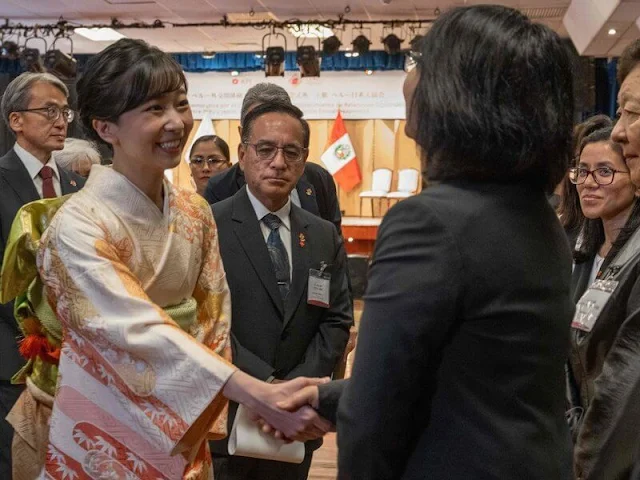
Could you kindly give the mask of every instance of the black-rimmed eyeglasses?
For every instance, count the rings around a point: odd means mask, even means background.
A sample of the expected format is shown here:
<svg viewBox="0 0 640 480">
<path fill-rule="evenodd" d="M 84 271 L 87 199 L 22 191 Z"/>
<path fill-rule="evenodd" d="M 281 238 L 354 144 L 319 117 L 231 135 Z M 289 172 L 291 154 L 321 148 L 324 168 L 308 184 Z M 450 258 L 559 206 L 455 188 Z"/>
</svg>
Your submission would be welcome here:
<svg viewBox="0 0 640 480">
<path fill-rule="evenodd" d="M 67 107 L 61 108 L 55 105 L 52 105 L 47 107 L 36 108 L 20 110 L 16 110 L 17 113 L 24 112 L 43 112 L 49 121 L 53 122 L 57 121 L 62 114 L 64 119 L 67 123 L 71 123 L 75 117 L 75 111 Z"/>
<path fill-rule="evenodd" d="M 614 179 L 615 173 L 631 173 L 628 171 L 621 171 L 613 169 L 609 167 L 600 167 L 593 170 L 589 170 L 585 168 L 578 167 L 569 169 L 569 180 L 574 184 L 579 185 L 585 183 L 589 175 L 593 175 L 592 176 L 597 185 L 608 185 L 612 183 Z"/>
</svg>

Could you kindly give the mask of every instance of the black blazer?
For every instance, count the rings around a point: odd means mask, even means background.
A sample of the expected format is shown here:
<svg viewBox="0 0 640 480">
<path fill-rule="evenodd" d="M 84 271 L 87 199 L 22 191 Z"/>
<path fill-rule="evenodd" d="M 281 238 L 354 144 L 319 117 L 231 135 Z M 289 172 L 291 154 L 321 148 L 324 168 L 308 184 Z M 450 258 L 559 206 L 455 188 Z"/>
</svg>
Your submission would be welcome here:
<svg viewBox="0 0 640 480">
<path fill-rule="evenodd" d="M 307 162 L 303 173 L 296 186 L 302 208 L 333 223 L 336 227 L 341 234 L 341 214 L 334 181 L 330 173 L 319 165 L 312 162 Z M 238 162 L 228 169 L 210 178 L 204 193 L 204 197 L 211 205 L 224 200 L 234 195 L 246 182 Z"/>
<path fill-rule="evenodd" d="M 5 247 L 14 218 L 18 210 L 27 203 L 41 199 L 26 168 L 13 149 L 12 149 L 0 159 L 0 267 L 4 256 Z M 8 381 L 23 365 L 24 361 L 18 352 L 16 339 L 21 335 L 13 314 L 13 302 L 6 304 L 0 304 L 0 381 Z M 85 178 L 58 166 L 62 194 L 64 195 L 75 192 L 85 184 Z"/>
<path fill-rule="evenodd" d="M 292 256 L 293 272 L 290 292 L 285 303 L 281 298 L 264 238 L 245 186 L 235 196 L 212 206 L 218 230 L 220 250 L 231 294 L 232 308 L 232 325 L 231 329 L 233 364 L 253 376 L 265 381 L 271 376 L 280 379 L 291 379 L 301 376 L 316 377 L 329 376 L 344 352 L 349 336 L 349 329 L 353 322 L 352 306 L 347 287 L 345 250 L 341 238 L 332 224 L 293 205 L 291 210 Z M 331 275 L 329 309 L 307 304 L 307 292 L 309 268 L 318 269 L 323 261 L 329 264 L 327 270 Z M 214 447 L 219 452 L 226 453 L 226 440 Z M 230 426 L 233 420 L 234 406 L 230 410 Z"/>
<path fill-rule="evenodd" d="M 520 185 L 451 183 L 437 184 L 393 207 L 382 221 L 370 270 L 353 373 L 346 385 L 338 410 L 339 479 L 445 479 L 450 480 L 487 479 L 568 480 L 571 475 L 571 443 L 564 415 L 565 389 L 564 366 L 568 355 L 570 322 L 575 307 L 570 297 L 571 254 L 566 237 L 542 190 Z"/>
</svg>

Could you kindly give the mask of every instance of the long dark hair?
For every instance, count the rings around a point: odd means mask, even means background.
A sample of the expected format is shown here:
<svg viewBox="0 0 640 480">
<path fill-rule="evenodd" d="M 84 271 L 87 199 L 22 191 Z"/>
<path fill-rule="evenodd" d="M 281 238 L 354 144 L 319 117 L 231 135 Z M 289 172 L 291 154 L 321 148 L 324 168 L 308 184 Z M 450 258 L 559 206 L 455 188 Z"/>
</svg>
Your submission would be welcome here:
<svg viewBox="0 0 640 480">
<path fill-rule="evenodd" d="M 581 208 L 578 194 L 574 184 L 571 183 L 567 173 L 562 182 L 562 194 L 561 199 L 556 211 L 565 230 L 575 239 L 582 225 L 584 218 Z M 583 139 L 598 130 L 607 128 L 613 125 L 612 121 L 607 115 L 596 115 L 575 126 L 573 136 L 573 156 L 570 163 L 567 168 L 576 166 L 576 159 L 580 153 L 580 149 Z"/>
<path fill-rule="evenodd" d="M 574 251 L 574 258 L 577 263 L 581 263 L 594 257 L 605 241 L 605 234 L 602 220 L 600 218 L 590 219 L 585 217 L 580 210 L 581 219 L 580 226 L 580 238 Z M 633 201 L 633 207 L 628 219 L 616 238 L 602 266 L 601 270 L 602 272 L 624 245 L 640 224 L 640 203 L 635 198 Z M 623 158 L 622 148 L 619 144 L 615 143 L 610 140 L 612 127 L 607 127 L 592 132 L 583 138 L 580 144 L 578 158 L 587 145 L 595 143 L 608 143 L 614 152 Z"/>
</svg>

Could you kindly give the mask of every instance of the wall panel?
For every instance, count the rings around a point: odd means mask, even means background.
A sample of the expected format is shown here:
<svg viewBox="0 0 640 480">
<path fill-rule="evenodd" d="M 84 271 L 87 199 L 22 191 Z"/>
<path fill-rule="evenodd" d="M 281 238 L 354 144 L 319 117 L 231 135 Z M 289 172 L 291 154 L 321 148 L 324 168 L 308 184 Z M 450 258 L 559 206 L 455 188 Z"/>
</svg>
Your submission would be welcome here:
<svg viewBox="0 0 640 480">
<path fill-rule="evenodd" d="M 350 192 L 345 192 L 338 188 L 338 193 L 341 209 L 346 216 L 371 216 L 371 209 L 369 200 L 362 203 L 362 212 L 358 193 L 371 188 L 372 171 L 377 168 L 389 168 L 393 170 L 392 191 L 397 187 L 397 171 L 403 168 L 415 168 L 420 170 L 420 158 L 414 142 L 407 137 L 404 132 L 405 120 L 346 120 L 345 125 L 355 148 L 363 178 L 362 183 Z M 310 144 L 309 161 L 321 164 L 320 158 L 326 146 L 328 137 L 334 122 L 325 120 L 314 120 L 309 122 L 311 135 Z M 237 150 L 240 140 L 238 130 L 239 120 L 217 120 L 213 122 L 216 133 L 229 143 L 233 163 L 237 162 Z M 174 183 L 185 188 L 193 189 L 189 168 L 185 161 L 173 170 L 173 179 Z M 199 125 L 197 119 L 190 137 L 193 137 Z M 375 202 L 375 215 L 380 214 L 378 204 Z M 382 213 L 384 213 L 386 203 L 382 201 Z"/>
</svg>

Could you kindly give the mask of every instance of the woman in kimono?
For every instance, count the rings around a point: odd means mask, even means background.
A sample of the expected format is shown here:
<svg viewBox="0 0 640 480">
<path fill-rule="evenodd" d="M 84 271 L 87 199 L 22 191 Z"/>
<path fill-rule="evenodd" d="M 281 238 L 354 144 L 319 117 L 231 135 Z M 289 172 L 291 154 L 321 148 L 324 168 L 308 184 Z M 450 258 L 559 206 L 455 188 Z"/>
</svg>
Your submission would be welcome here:
<svg viewBox="0 0 640 480">
<path fill-rule="evenodd" d="M 291 416 L 275 408 L 275 403 L 309 381 L 302 378 L 290 384 L 270 385 L 243 374 L 231 364 L 228 338 L 230 326 L 230 297 L 217 242 L 216 227 L 208 204 L 198 194 L 177 189 L 164 180 L 164 171 L 177 165 L 193 124 L 183 72 L 170 56 L 141 41 L 123 39 L 91 58 L 77 87 L 81 121 L 90 137 L 111 147 L 114 168 L 95 166 L 84 190 L 68 199 L 56 213 L 41 240 L 36 259 L 45 297 L 62 327 L 58 371 L 45 458 L 37 459 L 38 445 L 30 445 L 34 454 L 16 458 L 18 471 L 42 471 L 41 478 L 190 479 L 211 478 L 212 472 L 206 439 L 216 439 L 226 434 L 226 399 L 240 402 L 258 414 L 270 416 L 295 436 L 309 422 L 324 426 L 310 410 Z M 36 382 L 31 382 L 29 401 L 22 401 L 13 424 L 28 423 L 39 399 Z"/>
</svg>

